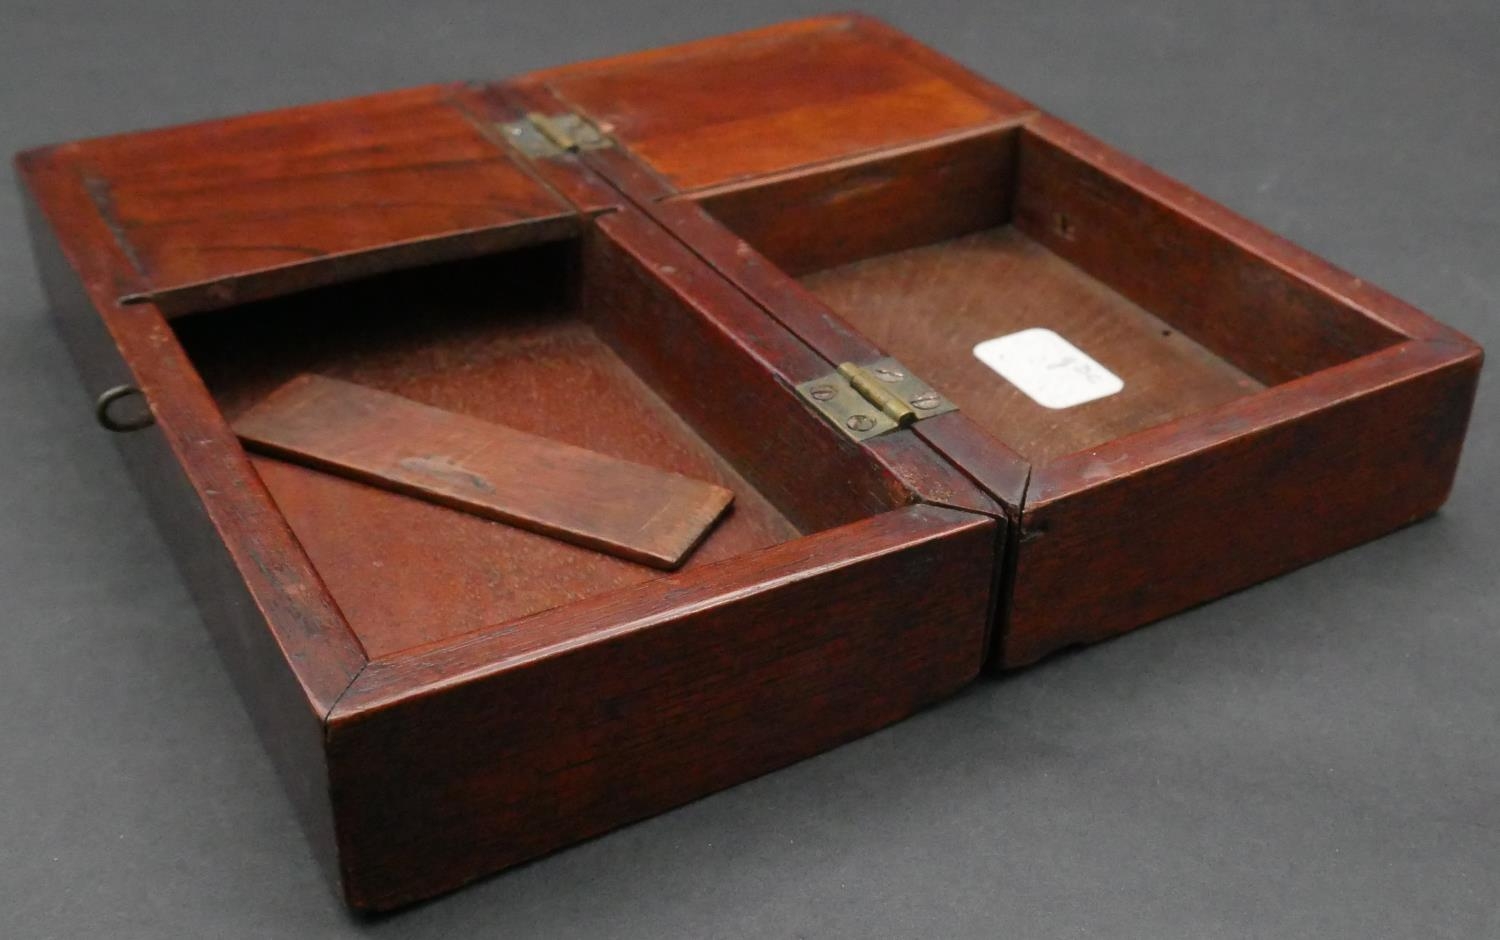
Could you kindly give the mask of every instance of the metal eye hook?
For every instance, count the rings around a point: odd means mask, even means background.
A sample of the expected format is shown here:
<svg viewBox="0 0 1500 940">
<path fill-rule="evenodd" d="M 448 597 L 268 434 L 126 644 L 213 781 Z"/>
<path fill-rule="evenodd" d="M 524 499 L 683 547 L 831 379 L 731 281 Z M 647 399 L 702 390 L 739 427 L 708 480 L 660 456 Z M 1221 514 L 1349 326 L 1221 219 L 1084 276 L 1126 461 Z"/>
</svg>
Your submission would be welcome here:
<svg viewBox="0 0 1500 940">
<path fill-rule="evenodd" d="M 100 426 L 109 431 L 119 433 L 141 430 L 153 425 L 155 419 L 140 389 L 132 385 L 118 385 L 104 391 L 97 398 L 95 408 L 95 417 Z M 123 421 L 118 420 L 111 415 L 111 408 L 115 402 L 133 395 L 141 397 L 143 406 L 142 413 L 131 419 Z"/>
</svg>

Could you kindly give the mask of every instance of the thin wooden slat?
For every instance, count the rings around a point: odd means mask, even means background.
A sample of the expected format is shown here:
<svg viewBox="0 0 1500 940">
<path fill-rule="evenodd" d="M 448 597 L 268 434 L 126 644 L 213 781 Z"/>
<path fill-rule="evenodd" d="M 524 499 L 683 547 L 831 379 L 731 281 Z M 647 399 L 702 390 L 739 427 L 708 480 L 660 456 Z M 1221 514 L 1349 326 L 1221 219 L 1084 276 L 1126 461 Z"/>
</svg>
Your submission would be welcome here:
<svg viewBox="0 0 1500 940">
<path fill-rule="evenodd" d="M 714 485 L 429 406 L 385 392 L 322 376 L 303 374 L 277 389 L 235 422 L 235 430 L 251 449 L 508 523 L 659 568 L 677 568 L 730 505 L 734 493 Z"/>
</svg>

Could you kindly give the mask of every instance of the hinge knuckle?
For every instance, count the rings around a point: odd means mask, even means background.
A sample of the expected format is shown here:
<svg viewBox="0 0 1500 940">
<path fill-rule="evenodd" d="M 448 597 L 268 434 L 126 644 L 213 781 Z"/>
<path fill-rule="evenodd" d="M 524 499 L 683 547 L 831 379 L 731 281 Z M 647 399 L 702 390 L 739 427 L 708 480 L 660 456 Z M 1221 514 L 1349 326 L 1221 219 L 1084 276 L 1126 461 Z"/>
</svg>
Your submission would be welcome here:
<svg viewBox="0 0 1500 940">
<path fill-rule="evenodd" d="M 501 124 L 501 130 L 505 140 L 528 157 L 535 159 L 550 158 L 572 153 L 612 147 L 613 141 L 595 125 L 581 115 L 570 112 L 549 115 L 538 112 L 528 112 L 524 119 Z"/>
</svg>

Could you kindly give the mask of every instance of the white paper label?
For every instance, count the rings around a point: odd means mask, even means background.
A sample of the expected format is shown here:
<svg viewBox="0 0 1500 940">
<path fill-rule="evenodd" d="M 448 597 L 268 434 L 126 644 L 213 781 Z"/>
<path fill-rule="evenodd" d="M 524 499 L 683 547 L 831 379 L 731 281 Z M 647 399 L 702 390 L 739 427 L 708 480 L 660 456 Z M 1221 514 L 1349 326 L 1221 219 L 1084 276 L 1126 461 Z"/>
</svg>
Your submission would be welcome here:
<svg viewBox="0 0 1500 940">
<path fill-rule="evenodd" d="M 1051 329 L 1032 328 L 982 342 L 974 347 L 973 353 L 979 360 L 1018 388 L 1038 404 L 1050 409 L 1065 409 L 1112 395 L 1124 389 L 1121 379 Z"/>
</svg>

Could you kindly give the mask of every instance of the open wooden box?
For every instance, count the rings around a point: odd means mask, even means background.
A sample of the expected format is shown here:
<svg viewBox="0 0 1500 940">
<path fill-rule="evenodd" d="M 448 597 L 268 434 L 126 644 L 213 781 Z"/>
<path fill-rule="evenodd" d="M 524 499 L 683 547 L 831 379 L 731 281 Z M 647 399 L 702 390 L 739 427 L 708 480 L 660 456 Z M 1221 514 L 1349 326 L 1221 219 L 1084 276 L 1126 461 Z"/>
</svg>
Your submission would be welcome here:
<svg viewBox="0 0 1500 940">
<path fill-rule="evenodd" d="M 623 146 L 582 156 L 831 363 L 870 364 L 892 356 L 958 408 L 913 424 L 915 432 L 992 496 L 1012 523 L 1004 596 L 995 628 L 995 666 L 1020 666 L 1066 646 L 1097 641 L 1294 568 L 1429 515 L 1445 500 L 1456 468 L 1483 353 L 1473 342 L 1369 284 L 1322 261 L 965 70 L 877 21 L 857 16 L 808 21 L 650 57 L 622 57 L 527 76 L 514 92 L 534 111 L 572 110 L 608 130 Z M 976 344 L 1037 327 L 1054 331 L 1123 380 L 1119 393 L 1058 411 L 1038 403 L 976 358 Z"/>
<path fill-rule="evenodd" d="M 1022 665 L 1063 646 L 1103 638 L 1375 536 L 1436 509 L 1452 480 L 1481 357 L 1469 340 L 1136 164 L 876 22 L 837 16 L 527 76 L 494 86 L 442 86 L 39 150 L 21 156 L 39 263 L 62 329 L 110 427 L 159 517 L 272 754 L 352 906 L 394 907 L 740 781 L 897 720 L 994 666 Z M 323 375 L 730 489 L 734 508 L 674 573 L 244 449 L 232 425 L 289 378 Z M 1123 380 L 1119 392 L 1067 409 L 1045 408 L 973 356 L 975 344 L 1034 327 L 1054 330 Z"/>
</svg>

